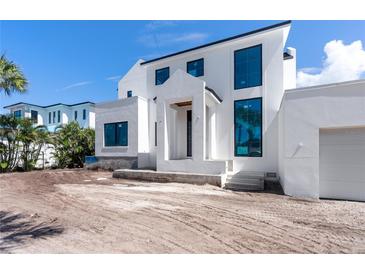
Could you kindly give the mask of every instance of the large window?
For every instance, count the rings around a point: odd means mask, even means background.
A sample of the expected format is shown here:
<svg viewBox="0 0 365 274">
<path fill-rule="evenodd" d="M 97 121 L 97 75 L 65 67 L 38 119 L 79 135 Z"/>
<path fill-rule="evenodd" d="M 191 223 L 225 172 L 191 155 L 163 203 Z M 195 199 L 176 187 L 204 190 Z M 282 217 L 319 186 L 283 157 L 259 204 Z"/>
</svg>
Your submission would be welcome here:
<svg viewBox="0 0 365 274">
<path fill-rule="evenodd" d="M 19 119 L 22 118 L 22 111 L 20 110 L 15 110 L 17 111 L 13 111 L 15 112 L 13 113 L 15 118 Z"/>
<path fill-rule="evenodd" d="M 32 110 L 31 111 L 31 119 L 33 122 L 33 123 L 37 124 L 38 122 L 38 111 Z"/>
<path fill-rule="evenodd" d="M 239 50 L 234 52 L 234 89 L 240 89 L 258 86 L 262 86 L 262 45 L 259 45 Z"/>
<path fill-rule="evenodd" d="M 204 74 L 204 59 L 202 58 L 200 59 L 188 62 L 187 63 L 187 73 L 191 74 L 191 75 L 196 77 L 203 76 Z"/>
<path fill-rule="evenodd" d="M 127 91 L 127 97 L 132 97 L 132 90 L 128 90 L 130 91 Z"/>
<path fill-rule="evenodd" d="M 104 124 L 104 143 L 106 147 L 109 146 L 128 146 L 128 122 L 121 122 L 117 123 L 112 123 Z"/>
<path fill-rule="evenodd" d="M 160 85 L 164 83 L 169 77 L 169 67 L 164 67 L 166 68 L 159 69 L 155 71 L 155 85 Z"/>
<path fill-rule="evenodd" d="M 51 116 L 52 114 L 53 113 L 49 112 L 49 116 L 48 123 L 51 124 L 52 122 Z"/>
<path fill-rule="evenodd" d="M 83 120 L 86 120 L 86 109 L 83 109 Z"/>
<path fill-rule="evenodd" d="M 61 121 L 61 112 L 59 109 L 57 112 L 57 120 L 59 124 Z"/>
<path fill-rule="evenodd" d="M 240 100 L 234 102 L 234 118 L 235 152 L 235 156 L 254 157 L 262 157 L 262 98 L 253 98 L 255 99 Z"/>
<path fill-rule="evenodd" d="M 56 123 L 56 113 L 57 112 L 53 111 L 53 123 Z"/>
</svg>

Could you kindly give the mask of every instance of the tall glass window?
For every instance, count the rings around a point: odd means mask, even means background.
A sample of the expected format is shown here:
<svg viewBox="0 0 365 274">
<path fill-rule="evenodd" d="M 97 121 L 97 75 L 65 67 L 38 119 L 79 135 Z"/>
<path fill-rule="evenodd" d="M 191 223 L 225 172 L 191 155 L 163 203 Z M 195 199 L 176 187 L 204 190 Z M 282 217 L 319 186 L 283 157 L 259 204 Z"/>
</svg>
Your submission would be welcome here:
<svg viewBox="0 0 365 274">
<path fill-rule="evenodd" d="M 169 67 L 164 67 L 166 68 L 159 69 L 155 71 L 155 85 L 160 85 L 164 83 L 169 77 Z"/>
<path fill-rule="evenodd" d="M 48 117 L 49 115 L 48 122 L 50 125 L 52 122 L 51 116 L 52 114 L 50 111 L 49 113 Z"/>
<path fill-rule="evenodd" d="M 56 113 L 57 112 L 53 111 L 53 123 L 56 123 Z"/>
<path fill-rule="evenodd" d="M 22 118 L 22 111 L 21 110 L 17 110 L 15 111 L 14 112 L 14 117 L 18 119 Z"/>
<path fill-rule="evenodd" d="M 77 120 L 78 116 L 78 111 L 76 111 L 78 110 L 74 111 L 74 120 Z"/>
<path fill-rule="evenodd" d="M 33 122 L 33 123 L 37 124 L 38 122 L 38 111 L 32 110 L 31 111 L 31 118 Z"/>
<path fill-rule="evenodd" d="M 132 91 L 130 90 L 128 91 L 127 92 L 127 97 L 132 97 Z"/>
<path fill-rule="evenodd" d="M 83 120 L 86 120 L 86 109 L 83 109 Z"/>
<path fill-rule="evenodd" d="M 58 110 L 57 115 L 57 120 L 59 124 L 61 121 L 61 112 L 62 111 Z"/>
<path fill-rule="evenodd" d="M 258 86 L 262 86 L 262 45 L 259 45 L 251 47 L 235 51 L 234 54 L 234 89 L 240 89 Z"/>
<path fill-rule="evenodd" d="M 262 157 L 262 98 L 253 98 L 255 99 L 239 100 L 234 102 L 234 118 L 235 152 L 235 156 L 254 157 Z"/>
<path fill-rule="evenodd" d="M 104 143 L 106 147 L 109 146 L 128 146 L 128 122 L 120 122 L 116 123 L 112 123 L 104 124 Z"/>
<path fill-rule="evenodd" d="M 196 77 L 203 76 L 204 74 L 204 59 L 202 58 L 200 59 L 188 62 L 187 63 L 187 73 L 191 74 L 191 75 Z"/>
</svg>

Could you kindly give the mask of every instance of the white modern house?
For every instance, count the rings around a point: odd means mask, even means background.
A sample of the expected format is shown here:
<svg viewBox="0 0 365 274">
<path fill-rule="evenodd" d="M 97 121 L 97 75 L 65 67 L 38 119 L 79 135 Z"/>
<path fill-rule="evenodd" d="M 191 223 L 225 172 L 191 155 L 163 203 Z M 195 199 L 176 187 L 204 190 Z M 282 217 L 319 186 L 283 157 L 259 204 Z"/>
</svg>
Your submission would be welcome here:
<svg viewBox="0 0 365 274">
<path fill-rule="evenodd" d="M 13 115 L 20 118 L 24 117 L 33 119 L 35 125 L 42 125 L 47 126 L 47 129 L 52 132 L 54 131 L 56 127 L 61 125 L 66 124 L 72 121 L 77 121 L 80 127 L 87 128 L 95 128 L 95 104 L 91 102 L 84 102 L 73 104 L 66 104 L 60 103 L 44 106 L 32 104 L 21 102 L 3 107 L 6 109 Z"/>
<path fill-rule="evenodd" d="M 100 162 L 114 162 L 113 168 L 154 169 L 164 174 L 174 173 L 216 176 L 224 186 L 235 188 L 238 184 L 247 189 L 262 189 L 264 178 L 278 178 L 282 184 L 286 194 L 300 196 L 365 200 L 365 154 L 357 154 L 354 181 L 350 184 L 359 195 L 347 195 L 340 186 L 335 195 L 328 194 L 330 175 L 330 168 L 326 168 L 328 161 L 320 159 L 331 158 L 331 153 L 324 148 L 333 128 L 339 128 L 339 133 L 353 127 L 360 147 L 364 150 L 365 130 L 365 95 L 364 82 L 339 85 L 332 94 L 331 88 L 296 89 L 296 50 L 289 47 L 285 49 L 291 21 L 281 23 L 165 56 L 147 61 L 139 60 L 118 83 L 118 101 L 96 104 L 96 156 Z M 342 115 L 337 108 L 343 110 L 344 116 L 336 122 L 336 115 Z M 318 155 L 319 151 L 327 151 L 328 156 Z M 346 141 L 351 144 L 352 137 Z M 347 104 L 344 111 L 343 103 Z M 313 124 L 310 131 L 309 124 Z"/>
</svg>

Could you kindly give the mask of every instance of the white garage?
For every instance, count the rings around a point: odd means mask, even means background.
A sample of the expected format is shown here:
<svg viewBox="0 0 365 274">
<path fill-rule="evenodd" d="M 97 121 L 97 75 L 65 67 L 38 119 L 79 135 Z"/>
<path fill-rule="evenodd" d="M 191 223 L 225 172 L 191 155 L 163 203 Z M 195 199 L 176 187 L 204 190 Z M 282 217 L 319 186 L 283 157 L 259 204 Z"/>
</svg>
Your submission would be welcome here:
<svg viewBox="0 0 365 274">
<path fill-rule="evenodd" d="M 321 198 L 328 198 L 361 201 L 365 201 L 365 80 L 352 81 L 319 86 L 300 88 L 286 91 L 282 103 L 279 113 L 279 169 L 280 181 L 283 187 L 285 194 L 298 197 Z"/>
<path fill-rule="evenodd" d="M 322 198 L 329 198 L 355 200 L 365 200 L 365 128 L 344 128 L 340 129 L 332 129 L 320 130 L 319 135 L 319 196 Z"/>
</svg>

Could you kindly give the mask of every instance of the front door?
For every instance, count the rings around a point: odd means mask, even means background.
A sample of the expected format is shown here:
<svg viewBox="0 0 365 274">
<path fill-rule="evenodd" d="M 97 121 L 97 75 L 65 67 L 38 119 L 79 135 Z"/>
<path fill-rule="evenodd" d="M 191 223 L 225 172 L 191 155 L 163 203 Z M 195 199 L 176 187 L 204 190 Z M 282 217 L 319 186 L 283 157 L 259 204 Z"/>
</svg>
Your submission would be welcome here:
<svg viewBox="0 0 365 274">
<path fill-rule="evenodd" d="M 187 157 L 192 157 L 192 112 L 191 110 L 187 110 Z"/>
</svg>

